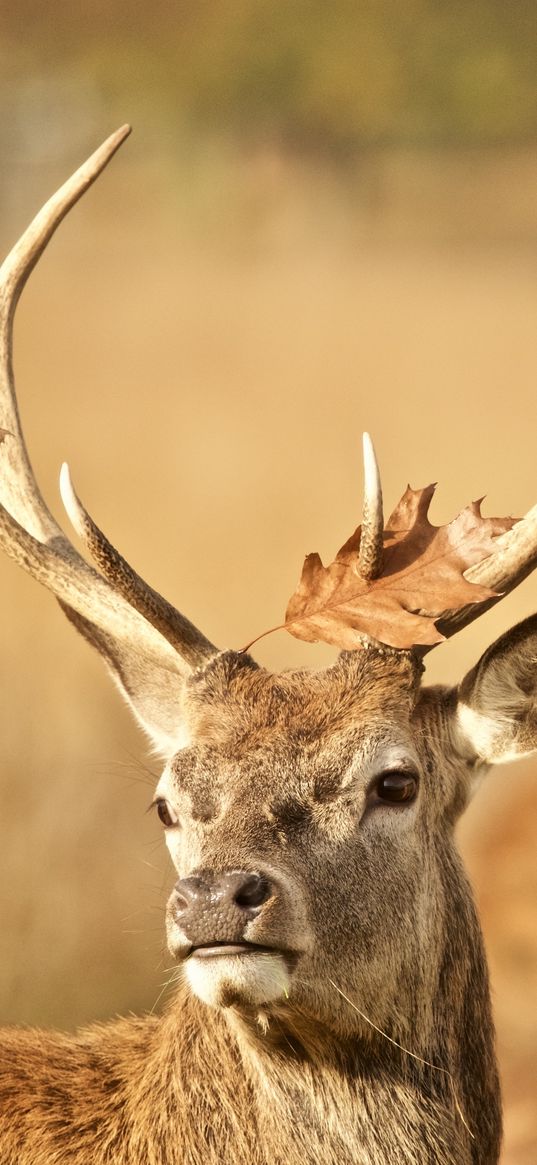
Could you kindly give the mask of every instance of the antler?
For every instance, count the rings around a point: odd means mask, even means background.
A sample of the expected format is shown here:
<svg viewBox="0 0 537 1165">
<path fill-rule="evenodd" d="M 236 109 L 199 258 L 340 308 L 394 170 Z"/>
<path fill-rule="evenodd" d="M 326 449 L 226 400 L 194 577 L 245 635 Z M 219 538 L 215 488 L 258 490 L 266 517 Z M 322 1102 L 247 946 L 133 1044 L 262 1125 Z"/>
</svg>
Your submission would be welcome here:
<svg viewBox="0 0 537 1165">
<path fill-rule="evenodd" d="M 537 567 L 537 504 L 510 530 L 496 538 L 493 554 L 465 571 L 464 576 L 468 581 L 496 592 L 492 597 L 457 609 L 447 610 L 434 620 L 437 629 L 447 638 L 461 630 L 512 591 Z M 358 574 L 369 583 L 379 577 L 382 571 L 384 525 L 380 474 L 371 438 L 364 432 L 363 437 L 364 471 L 364 495 L 362 528 L 360 541 Z M 430 646 L 418 649 L 424 653 L 431 649 Z"/>
<path fill-rule="evenodd" d="M 131 130 L 127 125 L 111 136 L 42 208 L 0 268 L 0 544 L 7 553 L 54 593 L 75 625 L 106 658 L 144 723 L 144 708 L 154 697 L 148 677 L 151 668 L 165 671 L 176 679 L 213 656 L 217 650 L 191 623 L 153 591 L 121 560 L 125 570 L 136 582 L 125 598 L 125 587 L 113 586 L 85 562 L 63 533 L 44 502 L 31 467 L 19 419 L 12 362 L 12 340 L 15 309 L 26 280 L 62 219 L 105 167 Z"/>
<path fill-rule="evenodd" d="M 154 627 L 162 633 L 170 644 L 195 667 L 215 654 L 216 649 L 194 626 L 161 595 L 145 582 L 116 549 L 90 516 L 74 490 L 68 465 L 63 463 L 60 474 L 60 490 L 65 509 L 74 528 L 104 575 L 112 585 L 115 592 L 120 594 Z"/>
<path fill-rule="evenodd" d="M 481 602 L 471 604 L 457 610 L 446 610 L 435 622 L 439 631 L 447 638 L 458 632 L 516 588 L 537 566 L 537 504 L 511 529 L 497 537 L 493 554 L 468 569 L 464 576 L 469 582 L 489 588 L 498 594 Z"/>
<path fill-rule="evenodd" d="M 383 558 L 383 533 L 384 529 L 383 504 L 380 473 L 372 441 L 368 433 L 363 433 L 364 485 L 363 513 L 358 562 L 358 572 L 363 579 L 370 582 L 381 574 Z"/>
<path fill-rule="evenodd" d="M 42 540 L 63 536 L 40 494 L 29 460 L 21 428 L 15 391 L 12 356 L 13 321 L 18 300 L 30 274 L 58 225 L 78 199 L 93 182 L 131 131 L 126 125 L 109 138 L 59 191 L 47 202 L 15 245 L 0 269 L 0 425 L 5 429 L 2 453 L 2 477 L 0 497 L 7 510 L 36 538 Z"/>
</svg>

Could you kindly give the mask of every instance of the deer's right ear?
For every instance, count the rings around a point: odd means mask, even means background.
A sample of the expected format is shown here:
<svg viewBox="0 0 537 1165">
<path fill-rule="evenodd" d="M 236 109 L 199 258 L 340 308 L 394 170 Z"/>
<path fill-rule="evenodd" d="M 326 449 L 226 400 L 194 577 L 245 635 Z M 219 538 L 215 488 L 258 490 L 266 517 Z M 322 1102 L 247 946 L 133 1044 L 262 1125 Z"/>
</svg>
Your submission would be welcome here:
<svg viewBox="0 0 537 1165">
<path fill-rule="evenodd" d="M 477 664 L 466 676 L 460 686 L 453 725 L 456 744 L 461 753 L 478 764 L 495 764 L 514 759 L 537 750 L 537 614 L 519 624 L 502 636 L 486 651 Z"/>
<path fill-rule="evenodd" d="M 146 629 L 150 633 L 131 640 L 98 627 L 72 608 L 61 602 L 64 612 L 83 637 L 97 650 L 107 665 L 120 692 L 126 700 L 139 723 L 149 738 L 157 754 L 167 759 L 187 743 L 188 736 L 184 721 L 183 706 L 185 682 L 192 669 L 186 666 L 174 649 L 163 639 L 160 645 L 151 627 Z M 139 617 L 134 610 L 131 615 L 134 621 Z"/>
</svg>

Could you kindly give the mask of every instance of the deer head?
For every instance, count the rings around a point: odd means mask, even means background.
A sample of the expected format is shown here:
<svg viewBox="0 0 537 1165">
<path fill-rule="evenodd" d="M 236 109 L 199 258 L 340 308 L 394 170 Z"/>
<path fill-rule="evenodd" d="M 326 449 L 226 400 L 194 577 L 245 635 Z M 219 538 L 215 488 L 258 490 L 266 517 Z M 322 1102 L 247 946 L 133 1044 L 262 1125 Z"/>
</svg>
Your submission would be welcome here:
<svg viewBox="0 0 537 1165">
<path fill-rule="evenodd" d="M 481 958 L 478 924 L 453 843 L 453 827 L 486 767 L 537 748 L 535 689 L 537 617 L 531 618 L 495 643 L 457 688 L 421 688 L 423 650 L 398 650 L 363 637 L 362 650 L 344 652 L 326 671 L 269 674 L 244 652 L 220 651 L 136 573 L 107 540 L 76 496 L 67 467 L 62 468 L 61 492 L 69 517 L 99 568 L 90 567 L 56 523 L 41 496 L 28 460 L 16 404 L 11 354 L 14 311 L 25 281 L 60 221 L 105 166 L 129 132 L 128 126 L 112 136 L 42 209 L 1 268 L 0 541 L 6 552 L 52 591 L 77 629 L 101 654 L 144 729 L 167 761 L 154 799 L 178 878 L 168 905 L 168 941 L 192 992 L 206 1003 L 269 1022 L 271 1014 L 316 1038 L 320 1026 L 339 1038 L 355 1033 L 373 1040 L 375 1026 L 423 1051 L 440 1046 L 445 1064 L 458 1062 L 465 1026 L 475 1034 L 474 1059 L 484 1047 L 475 1013 L 483 1003 L 483 969 L 473 1004 L 466 996 Z M 537 512 L 537 508 L 496 540 L 494 552 L 468 570 L 465 577 L 489 591 L 486 599 L 441 614 L 436 622 L 445 636 L 452 634 L 517 585 L 537 564 Z M 382 562 L 382 502 L 378 470 L 370 442 L 365 443 L 366 494 L 359 569 L 365 581 L 377 578 Z"/>
</svg>

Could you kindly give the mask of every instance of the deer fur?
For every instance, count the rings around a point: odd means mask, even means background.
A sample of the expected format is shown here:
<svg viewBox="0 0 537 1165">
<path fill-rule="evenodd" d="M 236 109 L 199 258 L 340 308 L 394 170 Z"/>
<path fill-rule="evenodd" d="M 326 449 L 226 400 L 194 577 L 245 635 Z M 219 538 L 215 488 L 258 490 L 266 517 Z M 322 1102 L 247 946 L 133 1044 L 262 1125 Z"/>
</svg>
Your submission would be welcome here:
<svg viewBox="0 0 537 1165">
<path fill-rule="evenodd" d="M 52 591 L 75 626 L 102 655 L 120 689 L 166 762 L 155 797 L 178 880 L 166 908 L 168 947 L 177 961 L 177 992 L 161 1017 L 128 1018 L 68 1035 L 7 1027 L 0 1034 L 0 1165 L 498 1165 L 501 1115 L 486 961 L 472 895 L 454 843 L 454 827 L 488 766 L 537 749 L 537 615 L 527 620 L 495 642 L 458 688 L 421 687 L 423 650 L 390 650 L 368 640 L 324 671 L 269 674 L 244 653 L 220 652 L 121 558 L 82 507 L 65 470 L 61 489 L 69 515 L 100 567 L 93 571 L 66 538 L 43 502 L 28 460 L 16 402 L 11 348 L 14 308 L 29 273 L 62 217 L 107 163 L 129 131 L 125 127 L 105 143 L 46 205 L 8 257 L 0 273 L 0 539 L 4 550 Z M 487 601 L 442 614 L 442 627 L 451 634 L 537 566 L 537 508 L 498 540 L 498 552 L 471 567 L 472 578 L 487 582 Z M 369 441 L 366 460 L 372 492 L 366 509 L 373 518 L 363 569 L 370 578 L 379 568 L 382 534 L 380 481 Z M 398 802 L 385 795 L 385 779 L 401 781 L 410 794 Z"/>
<path fill-rule="evenodd" d="M 183 711 L 190 744 L 170 759 L 159 786 L 181 817 L 182 828 L 165 831 L 179 877 L 194 868 L 268 867 L 276 872 L 283 890 L 271 916 L 255 919 L 250 941 L 272 936 L 277 946 L 300 952 L 284 993 L 266 1002 L 255 999 L 255 982 L 235 984 L 232 970 L 197 986 L 210 1000 L 199 1000 L 195 977 L 182 973 L 177 993 L 164 1015 L 95 1026 L 71 1036 L 15 1029 L 3 1031 L 0 1088 L 0 1159 L 4 1165 L 106 1165 L 313 1164 L 495 1165 L 500 1148 L 500 1106 L 485 955 L 471 894 L 453 839 L 454 827 L 486 762 L 461 728 L 459 691 L 447 688 L 420 688 L 420 664 L 412 654 L 371 649 L 344 655 L 326 672 L 269 674 L 244 655 L 222 653 L 187 682 Z M 537 617 L 501 639 L 462 687 L 467 707 L 486 696 L 488 717 L 495 714 L 487 684 L 493 668 L 496 688 L 502 662 L 511 699 L 511 727 L 504 737 L 510 753 L 524 742 L 536 700 L 527 694 L 528 661 L 536 657 Z M 377 770 L 411 763 L 420 773 L 420 793 L 414 806 L 367 806 L 366 788 Z M 347 999 L 393 1040 L 451 1074 L 452 1080 L 390 1044 L 348 1003 Z M 176 942 L 172 896 L 167 927 L 171 950 Z"/>
</svg>

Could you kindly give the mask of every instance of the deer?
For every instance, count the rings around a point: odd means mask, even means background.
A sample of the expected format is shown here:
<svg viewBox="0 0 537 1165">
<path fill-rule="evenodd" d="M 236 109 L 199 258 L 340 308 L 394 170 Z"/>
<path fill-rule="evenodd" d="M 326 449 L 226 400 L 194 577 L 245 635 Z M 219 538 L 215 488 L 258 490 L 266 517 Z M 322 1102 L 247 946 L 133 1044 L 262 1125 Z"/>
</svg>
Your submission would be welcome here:
<svg viewBox="0 0 537 1165">
<path fill-rule="evenodd" d="M 497 1165 L 501 1141 L 501 1106 L 486 958 L 476 908 L 454 839 L 454 826 L 490 766 L 537 750 L 537 615 L 501 635 L 456 687 L 422 685 L 427 644 L 401 648 L 365 632 L 325 670 L 266 671 L 247 650 L 219 650 L 185 617 L 139 576 L 104 535 L 76 494 L 69 470 L 61 468 L 60 488 L 67 515 L 95 566 L 79 552 L 51 515 L 34 477 L 20 425 L 11 360 L 14 311 L 26 280 L 63 217 L 99 175 L 130 131 L 125 126 L 105 142 L 45 205 L 15 246 L 0 271 L 1 401 L 0 541 L 7 554 L 50 590 L 75 628 L 98 652 L 164 764 L 154 801 L 177 878 L 166 909 L 167 943 L 177 968 L 177 987 L 162 1013 L 116 1020 L 68 1034 L 7 1026 L 0 1035 L 0 1162 L 6 1165 L 367 1165 Z M 436 636 L 449 638 L 524 580 L 537 564 L 537 505 L 524 518 L 495 533 L 489 551 L 465 569 L 472 600 L 442 610 L 434 622 Z M 367 590 L 378 579 L 385 537 L 379 470 L 371 443 L 364 439 L 365 484 L 358 567 Z"/>
</svg>

